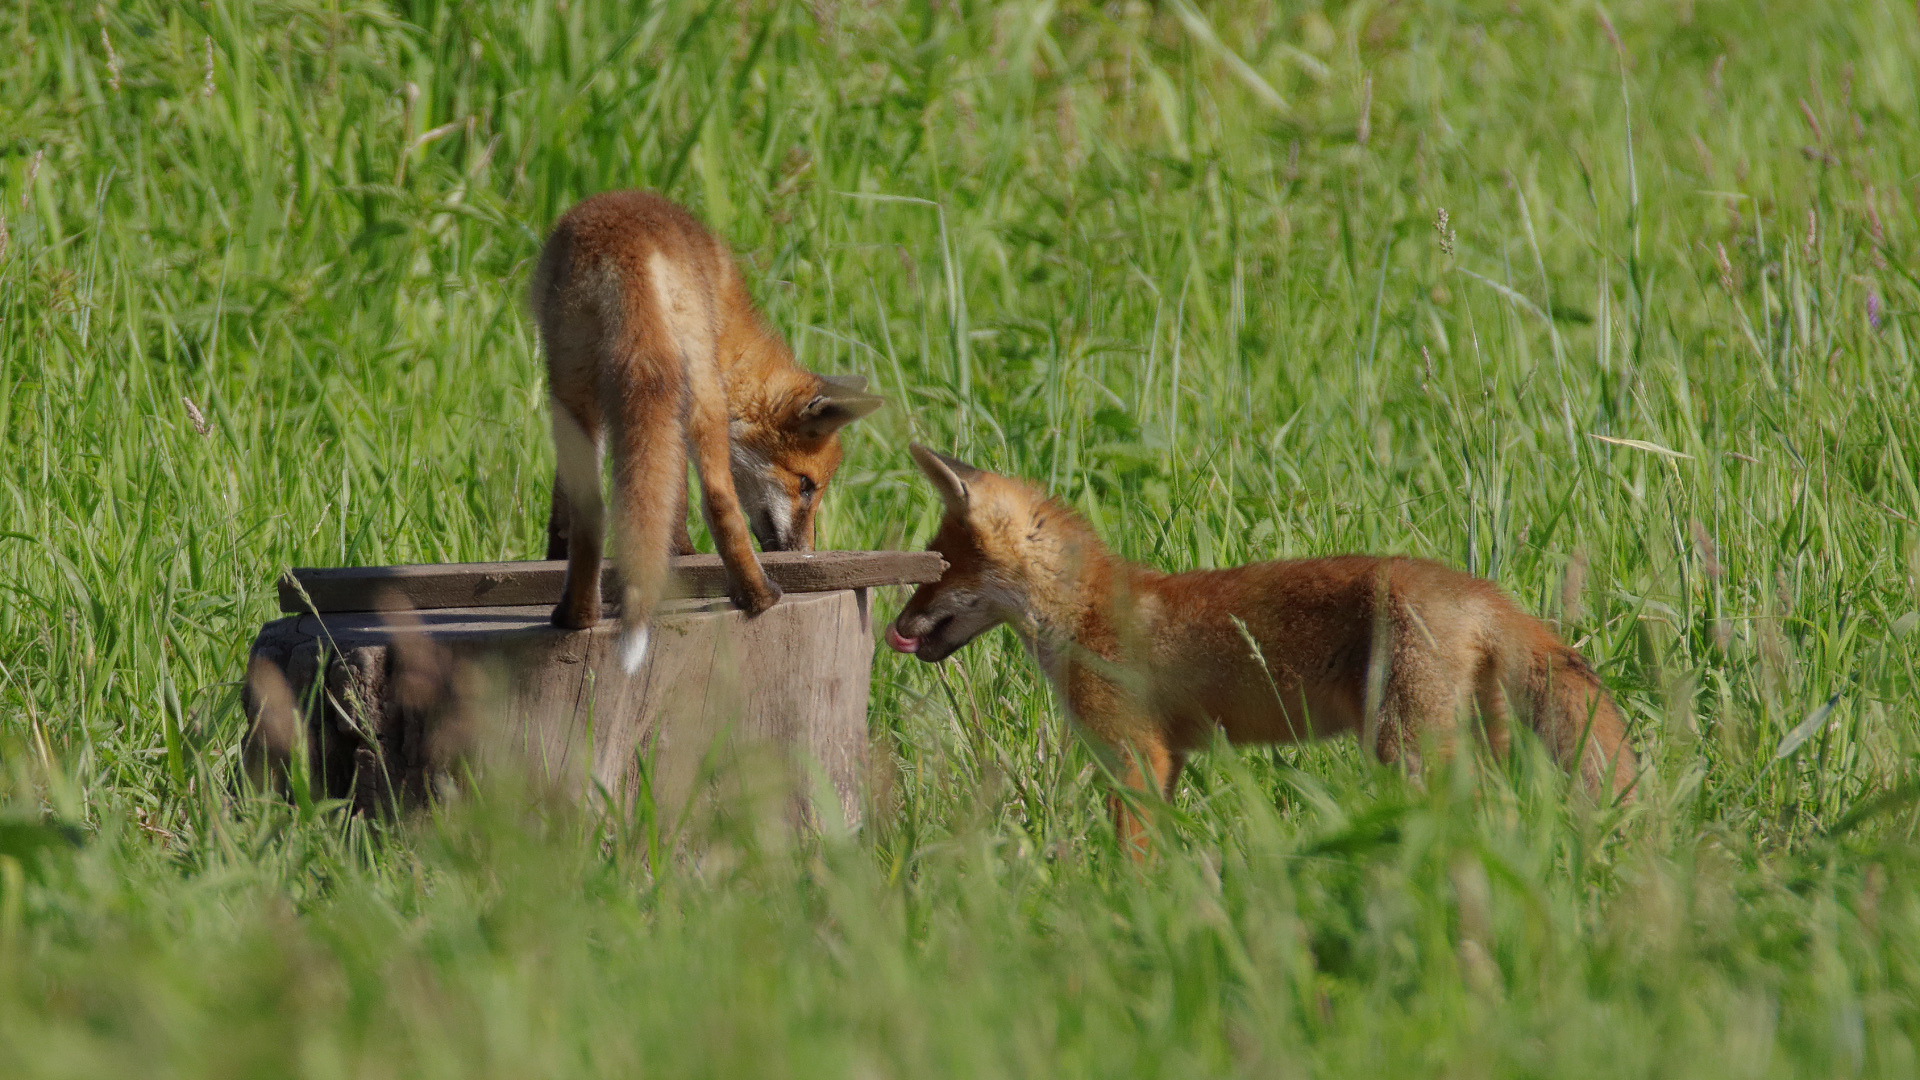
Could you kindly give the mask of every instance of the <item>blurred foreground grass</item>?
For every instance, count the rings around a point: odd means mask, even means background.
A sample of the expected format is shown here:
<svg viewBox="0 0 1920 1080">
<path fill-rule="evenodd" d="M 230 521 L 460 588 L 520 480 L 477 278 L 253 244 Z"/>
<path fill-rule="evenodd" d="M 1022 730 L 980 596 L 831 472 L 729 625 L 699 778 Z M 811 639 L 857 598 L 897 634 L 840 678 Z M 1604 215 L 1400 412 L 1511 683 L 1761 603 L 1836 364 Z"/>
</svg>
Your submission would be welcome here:
<svg viewBox="0 0 1920 1080">
<path fill-rule="evenodd" d="M 1789 2 L 1041 4 L 169 3 L 20 4 L 0 16 L 0 1063 L 6 1075 L 1358 1075 L 1913 1075 L 1920 1032 L 1915 673 L 1920 541 L 1920 280 L 1920 27 L 1910 4 Z M 589 820 L 503 785 L 395 830 L 233 797 L 238 674 L 282 566 L 535 556 L 550 465 L 539 362 L 521 297 L 542 230 L 572 200 L 617 185 L 664 188 L 731 237 L 770 313 L 809 365 L 869 374 L 895 405 L 855 431 L 822 528 L 826 547 L 920 545 L 935 510 L 900 449 L 912 437 L 1044 482 L 1085 509 L 1119 550 L 1172 568 L 1363 548 L 1432 555 L 1490 576 L 1566 630 L 1626 704 L 1652 775 L 1632 813 L 1594 815 L 1529 754 L 1498 774 L 1412 791 L 1343 744 L 1208 756 L 1163 822 L 1168 858 L 1141 874 L 1115 860 L 1090 766 L 1010 635 L 993 634 L 940 670 L 876 658 L 874 804 L 863 831 L 796 842 L 749 800 L 689 824 L 681 858 L 647 868 L 630 837 L 647 822 Z"/>
</svg>

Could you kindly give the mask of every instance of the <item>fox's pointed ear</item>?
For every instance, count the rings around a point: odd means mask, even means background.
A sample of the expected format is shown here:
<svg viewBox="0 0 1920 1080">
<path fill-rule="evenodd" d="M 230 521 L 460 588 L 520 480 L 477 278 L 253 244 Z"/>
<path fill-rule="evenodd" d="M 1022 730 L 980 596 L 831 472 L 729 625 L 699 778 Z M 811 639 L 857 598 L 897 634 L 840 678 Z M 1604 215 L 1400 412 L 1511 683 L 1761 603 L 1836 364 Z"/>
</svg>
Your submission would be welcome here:
<svg viewBox="0 0 1920 1080">
<path fill-rule="evenodd" d="M 869 414 L 884 404 L 884 398 L 864 393 L 865 378 L 860 376 L 821 378 L 820 392 L 799 409 L 789 426 L 805 438 L 816 439 L 831 435 L 844 426 Z M 861 386 L 855 387 L 836 379 L 857 380 Z"/>
<path fill-rule="evenodd" d="M 984 472 L 955 458 L 935 452 L 914 442 L 908 448 L 918 466 L 940 495 L 947 511 L 951 514 L 964 514 L 968 508 L 970 496 L 968 483 L 981 477 Z"/>
</svg>

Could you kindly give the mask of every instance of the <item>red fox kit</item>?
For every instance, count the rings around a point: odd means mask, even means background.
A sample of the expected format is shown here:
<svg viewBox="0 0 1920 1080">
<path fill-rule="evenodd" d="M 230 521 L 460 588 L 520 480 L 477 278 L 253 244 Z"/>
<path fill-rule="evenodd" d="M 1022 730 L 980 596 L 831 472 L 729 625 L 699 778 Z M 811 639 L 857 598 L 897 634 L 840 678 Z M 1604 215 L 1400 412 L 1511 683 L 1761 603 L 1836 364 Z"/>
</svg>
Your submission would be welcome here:
<svg viewBox="0 0 1920 1080">
<path fill-rule="evenodd" d="M 1034 488 L 913 445 L 912 456 L 945 502 L 944 520 L 931 545 L 950 566 L 939 581 L 919 587 L 886 633 L 891 648 L 935 663 L 1002 621 L 1013 625 L 1080 725 L 1119 757 L 1127 785 L 1169 797 L 1187 755 L 1207 743 L 1216 724 L 1232 742 L 1282 742 L 1354 731 L 1380 760 L 1418 770 L 1423 744 L 1444 755 L 1469 709 L 1478 708 L 1491 749 L 1505 755 L 1509 714 L 1517 713 L 1596 797 L 1628 797 L 1637 767 L 1620 715 L 1591 667 L 1538 620 L 1520 611 L 1494 584 L 1428 560 L 1347 555 L 1165 575 L 1110 554 L 1082 518 Z M 1116 828 L 1137 855 L 1145 835 L 1119 798 L 1113 799 Z"/>
<path fill-rule="evenodd" d="M 532 302 L 547 360 L 557 461 L 547 558 L 568 560 L 564 591 L 551 621 L 572 630 L 594 625 L 600 617 L 599 579 L 604 527 L 600 464 L 603 443 L 611 443 L 615 562 L 621 572 L 622 659 L 629 673 L 637 669 L 646 652 L 648 618 L 664 592 L 668 555 L 692 550 L 685 525 L 689 449 L 701 481 L 704 516 L 726 567 L 734 603 L 754 615 L 773 605 L 781 595 L 755 559 L 747 530 L 768 550 L 810 550 L 815 509 L 842 457 L 838 429 L 880 406 L 859 377 L 828 378 L 798 368 L 785 344 L 762 323 L 725 247 L 684 209 L 652 193 L 630 191 L 594 195 L 563 214 L 543 249 L 532 283 Z"/>
</svg>

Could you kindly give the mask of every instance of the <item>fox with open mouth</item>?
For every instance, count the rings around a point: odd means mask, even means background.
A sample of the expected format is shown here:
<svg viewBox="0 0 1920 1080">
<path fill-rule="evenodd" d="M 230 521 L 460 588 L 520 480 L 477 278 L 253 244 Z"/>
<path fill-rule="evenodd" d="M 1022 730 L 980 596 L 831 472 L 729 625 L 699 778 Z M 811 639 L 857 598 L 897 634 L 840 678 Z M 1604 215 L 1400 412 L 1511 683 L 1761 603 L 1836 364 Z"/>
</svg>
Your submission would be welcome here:
<svg viewBox="0 0 1920 1080">
<path fill-rule="evenodd" d="M 1031 486 L 913 444 L 912 457 L 945 503 L 942 523 L 930 546 L 950 565 L 939 581 L 920 586 L 885 633 L 895 651 L 937 663 L 995 625 L 1011 624 L 1041 666 L 1077 723 L 1114 754 L 1124 784 L 1168 798 L 1188 755 L 1208 743 L 1216 726 L 1234 743 L 1285 742 L 1354 732 L 1379 760 L 1420 772 L 1422 753 L 1449 755 L 1464 721 L 1477 709 L 1488 745 L 1500 757 L 1509 749 L 1509 718 L 1517 715 L 1595 798 L 1630 799 L 1638 768 L 1621 714 L 1590 665 L 1490 582 L 1430 560 L 1348 554 L 1170 574 L 1126 562 L 1108 551 L 1083 518 Z M 1136 855 L 1145 855 L 1144 826 L 1117 796 L 1111 802 L 1118 833 Z"/>
</svg>

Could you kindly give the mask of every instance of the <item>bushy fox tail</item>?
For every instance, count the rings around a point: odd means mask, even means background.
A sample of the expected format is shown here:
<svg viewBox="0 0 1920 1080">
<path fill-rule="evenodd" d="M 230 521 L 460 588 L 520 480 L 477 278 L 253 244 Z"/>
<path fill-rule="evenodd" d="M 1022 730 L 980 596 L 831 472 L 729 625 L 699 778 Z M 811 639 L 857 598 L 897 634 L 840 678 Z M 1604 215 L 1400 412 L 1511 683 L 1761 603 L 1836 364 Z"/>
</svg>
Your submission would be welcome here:
<svg viewBox="0 0 1920 1080">
<path fill-rule="evenodd" d="M 620 287 L 618 321 L 610 342 L 609 366 L 616 375 L 618 389 L 602 398 L 611 449 L 614 561 L 622 578 L 620 658 L 628 674 L 638 671 L 648 649 L 650 620 L 664 593 L 668 576 L 668 555 L 683 519 L 688 463 L 688 430 L 691 412 L 720 401 L 720 431 L 725 432 L 724 390 L 696 383 L 714 378 L 715 319 L 710 292 L 678 262 L 656 253 L 646 261 L 644 278 L 629 270 Z M 702 469 L 702 483 L 712 482 L 707 469 Z"/>
<path fill-rule="evenodd" d="M 1508 684 L 1509 693 L 1518 696 L 1533 729 L 1546 744 L 1555 759 L 1568 773 L 1577 773 L 1592 796 L 1630 802 L 1638 773 L 1637 758 L 1627 739 L 1623 717 L 1594 670 L 1579 654 L 1556 638 L 1544 625 L 1534 623 Z"/>
</svg>

